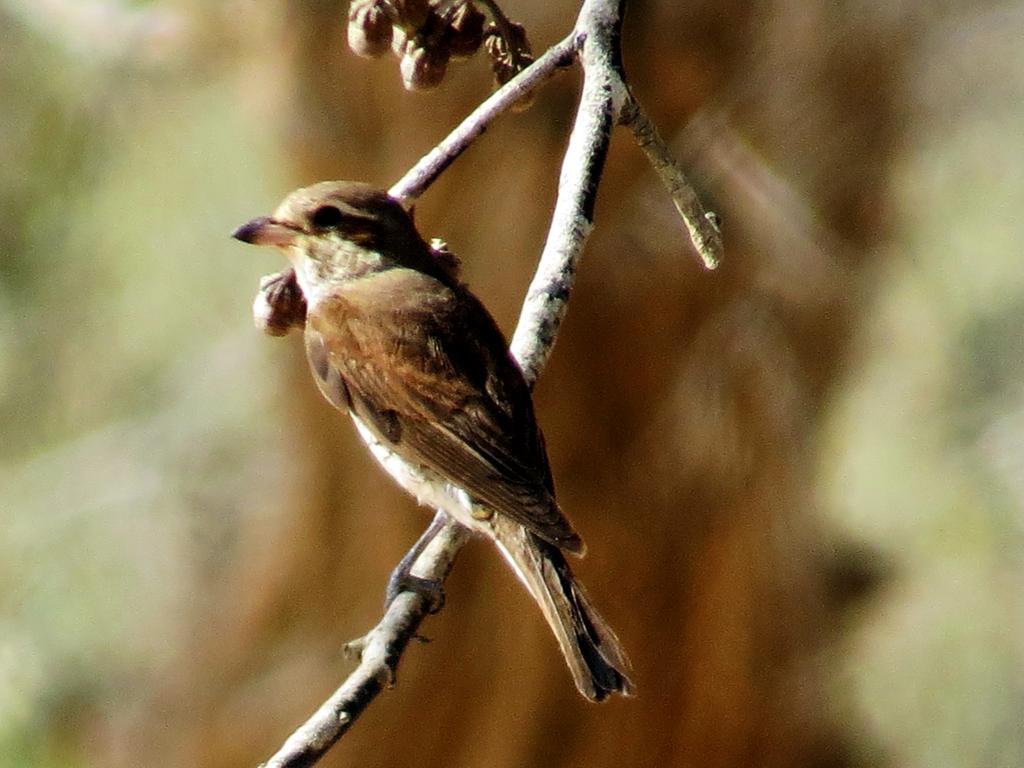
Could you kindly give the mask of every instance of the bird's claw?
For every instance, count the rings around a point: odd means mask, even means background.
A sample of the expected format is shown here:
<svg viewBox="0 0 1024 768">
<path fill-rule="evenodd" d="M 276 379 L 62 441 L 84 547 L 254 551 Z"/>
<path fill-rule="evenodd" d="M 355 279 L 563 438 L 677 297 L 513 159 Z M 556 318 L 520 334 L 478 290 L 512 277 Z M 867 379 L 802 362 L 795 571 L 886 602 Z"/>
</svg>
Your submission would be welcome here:
<svg viewBox="0 0 1024 768">
<path fill-rule="evenodd" d="M 401 592 L 412 592 L 421 596 L 426 600 L 428 607 L 428 613 L 432 615 L 438 613 L 445 606 L 445 592 L 441 581 L 419 577 L 408 573 L 395 573 L 389 581 L 386 591 L 385 604 L 388 608 Z"/>
</svg>

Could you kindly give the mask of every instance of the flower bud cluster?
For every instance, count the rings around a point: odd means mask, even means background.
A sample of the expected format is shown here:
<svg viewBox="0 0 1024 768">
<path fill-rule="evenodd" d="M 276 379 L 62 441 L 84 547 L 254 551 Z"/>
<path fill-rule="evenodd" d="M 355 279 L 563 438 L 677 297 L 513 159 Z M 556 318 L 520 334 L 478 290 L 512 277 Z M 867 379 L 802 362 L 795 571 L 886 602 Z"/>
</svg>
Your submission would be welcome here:
<svg viewBox="0 0 1024 768">
<path fill-rule="evenodd" d="M 358 55 L 366 57 L 380 57 L 390 50 L 398 57 L 404 86 L 410 90 L 424 90 L 436 87 L 443 81 L 450 61 L 471 58 L 482 46 L 487 50 L 499 85 L 506 82 L 533 60 L 522 26 L 506 21 L 500 26 L 489 24 L 483 12 L 473 0 L 352 0 L 349 10 L 347 35 L 350 48 Z"/>
</svg>

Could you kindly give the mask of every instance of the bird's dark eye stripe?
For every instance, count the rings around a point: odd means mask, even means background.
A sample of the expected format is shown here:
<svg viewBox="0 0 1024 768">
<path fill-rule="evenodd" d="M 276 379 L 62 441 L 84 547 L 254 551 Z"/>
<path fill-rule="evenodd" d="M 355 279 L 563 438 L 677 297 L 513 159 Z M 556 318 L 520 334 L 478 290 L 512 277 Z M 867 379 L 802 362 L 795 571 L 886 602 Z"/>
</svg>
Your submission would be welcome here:
<svg viewBox="0 0 1024 768">
<path fill-rule="evenodd" d="M 338 207 L 331 205 L 324 205 L 315 210 L 310 220 L 311 224 L 318 229 L 326 229 L 339 226 L 346 217 Z"/>
</svg>

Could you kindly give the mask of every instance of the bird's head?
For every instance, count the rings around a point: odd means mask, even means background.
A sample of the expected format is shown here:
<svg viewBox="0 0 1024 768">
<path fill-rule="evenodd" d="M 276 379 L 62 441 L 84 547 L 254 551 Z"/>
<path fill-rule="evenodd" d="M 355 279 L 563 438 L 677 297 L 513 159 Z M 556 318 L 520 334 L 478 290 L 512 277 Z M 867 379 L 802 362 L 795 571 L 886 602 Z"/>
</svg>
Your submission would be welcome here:
<svg viewBox="0 0 1024 768">
<path fill-rule="evenodd" d="M 418 267 L 426 248 L 409 214 L 395 198 L 371 186 L 357 182 L 331 181 L 296 190 L 286 197 L 271 216 L 257 218 L 241 226 L 232 235 L 245 243 L 276 246 L 282 249 L 300 276 L 310 281 L 341 281 L 395 266 Z"/>
</svg>

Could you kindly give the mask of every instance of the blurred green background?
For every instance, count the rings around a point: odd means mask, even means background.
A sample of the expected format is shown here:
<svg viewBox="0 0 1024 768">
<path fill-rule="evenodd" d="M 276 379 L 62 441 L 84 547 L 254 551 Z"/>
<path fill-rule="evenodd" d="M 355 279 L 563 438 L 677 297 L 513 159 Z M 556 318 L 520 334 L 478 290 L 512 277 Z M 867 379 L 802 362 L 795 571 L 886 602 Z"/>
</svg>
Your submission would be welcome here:
<svg viewBox="0 0 1024 768">
<path fill-rule="evenodd" d="M 322 14 L 349 69 L 324 74 L 323 88 L 372 70 L 381 101 L 356 104 L 370 111 L 413 99 L 418 134 L 396 116 L 394 130 L 412 139 L 391 144 L 370 179 L 386 185 L 452 126 L 461 113 L 433 108 L 428 97 L 403 95 L 393 62 L 358 62 L 344 51 L 343 4 L 301 4 L 3 0 L 0 4 L 0 665 L 0 767 L 144 765 L 134 733 L 157 730 L 171 743 L 185 718 L 201 686 L 175 687 L 189 642 L 209 620 L 214 590 L 250 600 L 236 563 L 258 561 L 290 534 L 292 490 L 320 466 L 303 462 L 291 399 L 303 362 L 251 328 L 249 304 L 259 275 L 280 268 L 276 255 L 241 248 L 227 234 L 317 172 L 293 151 L 321 129 L 279 96 L 304 87 L 282 63 L 300 37 L 279 34 L 300 13 Z M 881 585 L 825 630 L 836 637 L 813 663 L 826 667 L 824 704 L 854 745 L 850 762 L 927 768 L 1024 765 L 1024 528 L 1024 132 L 1024 3 L 847 3 L 828 12 L 806 2 L 758 3 L 748 28 L 770 27 L 785 17 L 809 20 L 807 34 L 867 35 L 898 16 L 901 90 L 896 100 L 900 133 L 884 163 L 881 236 L 856 246 L 870 253 L 846 287 L 857 307 L 810 431 L 808 507 L 828 536 L 853 544 Z M 301 687 L 268 732 L 239 752 L 212 750 L 177 764 L 240 765 L 238 754 L 262 756 L 320 699 L 320 691 Z M 572 18 L 572 3 L 557 11 L 508 0 L 509 15 L 536 23 L 535 47 L 554 41 Z M 700 88 L 700 69 L 665 69 L 641 88 L 648 101 Z M 380 543 L 380 531 L 347 532 L 379 567 L 370 581 L 378 591 L 404 542 Z M 487 94 L 485 62 L 472 61 L 445 89 L 466 88 L 469 105 Z M 701 33 L 717 39 L 732 17 L 695 2 Z M 789 100 L 767 105 L 779 113 L 837 109 L 830 103 Z M 538 107 L 556 146 L 567 129 L 565 115 Z M 285 676 L 269 653 L 248 663 L 248 675 Z M 374 591 L 348 629 L 353 636 L 370 623 L 380 592 Z M 646 24 L 668 1 L 637 4 L 628 27 Z M 502 278 L 469 263 L 470 282 L 485 291 Z M 780 177 L 814 161 L 816 146 L 807 144 L 798 163 L 778 162 Z M 515 287 L 496 301 L 507 329 L 515 309 Z M 478 178 L 491 172 L 472 152 L 458 166 Z M 748 85 L 735 74 L 720 86 L 742 101 Z M 436 202 L 428 214 L 441 235 L 449 215 Z M 656 220 L 662 238 L 682 237 L 664 217 Z M 663 754 L 633 764 L 685 764 Z M 633 151 L 620 136 L 611 161 Z M 348 636 L 340 632 L 321 641 L 338 647 Z M 404 514 L 412 532 L 427 517 Z M 322 675 L 328 690 L 343 664 Z M 606 557 L 592 540 L 589 562 Z M 651 654 L 634 640 L 634 657 Z M 715 276 L 698 278 L 712 292 Z"/>
</svg>

